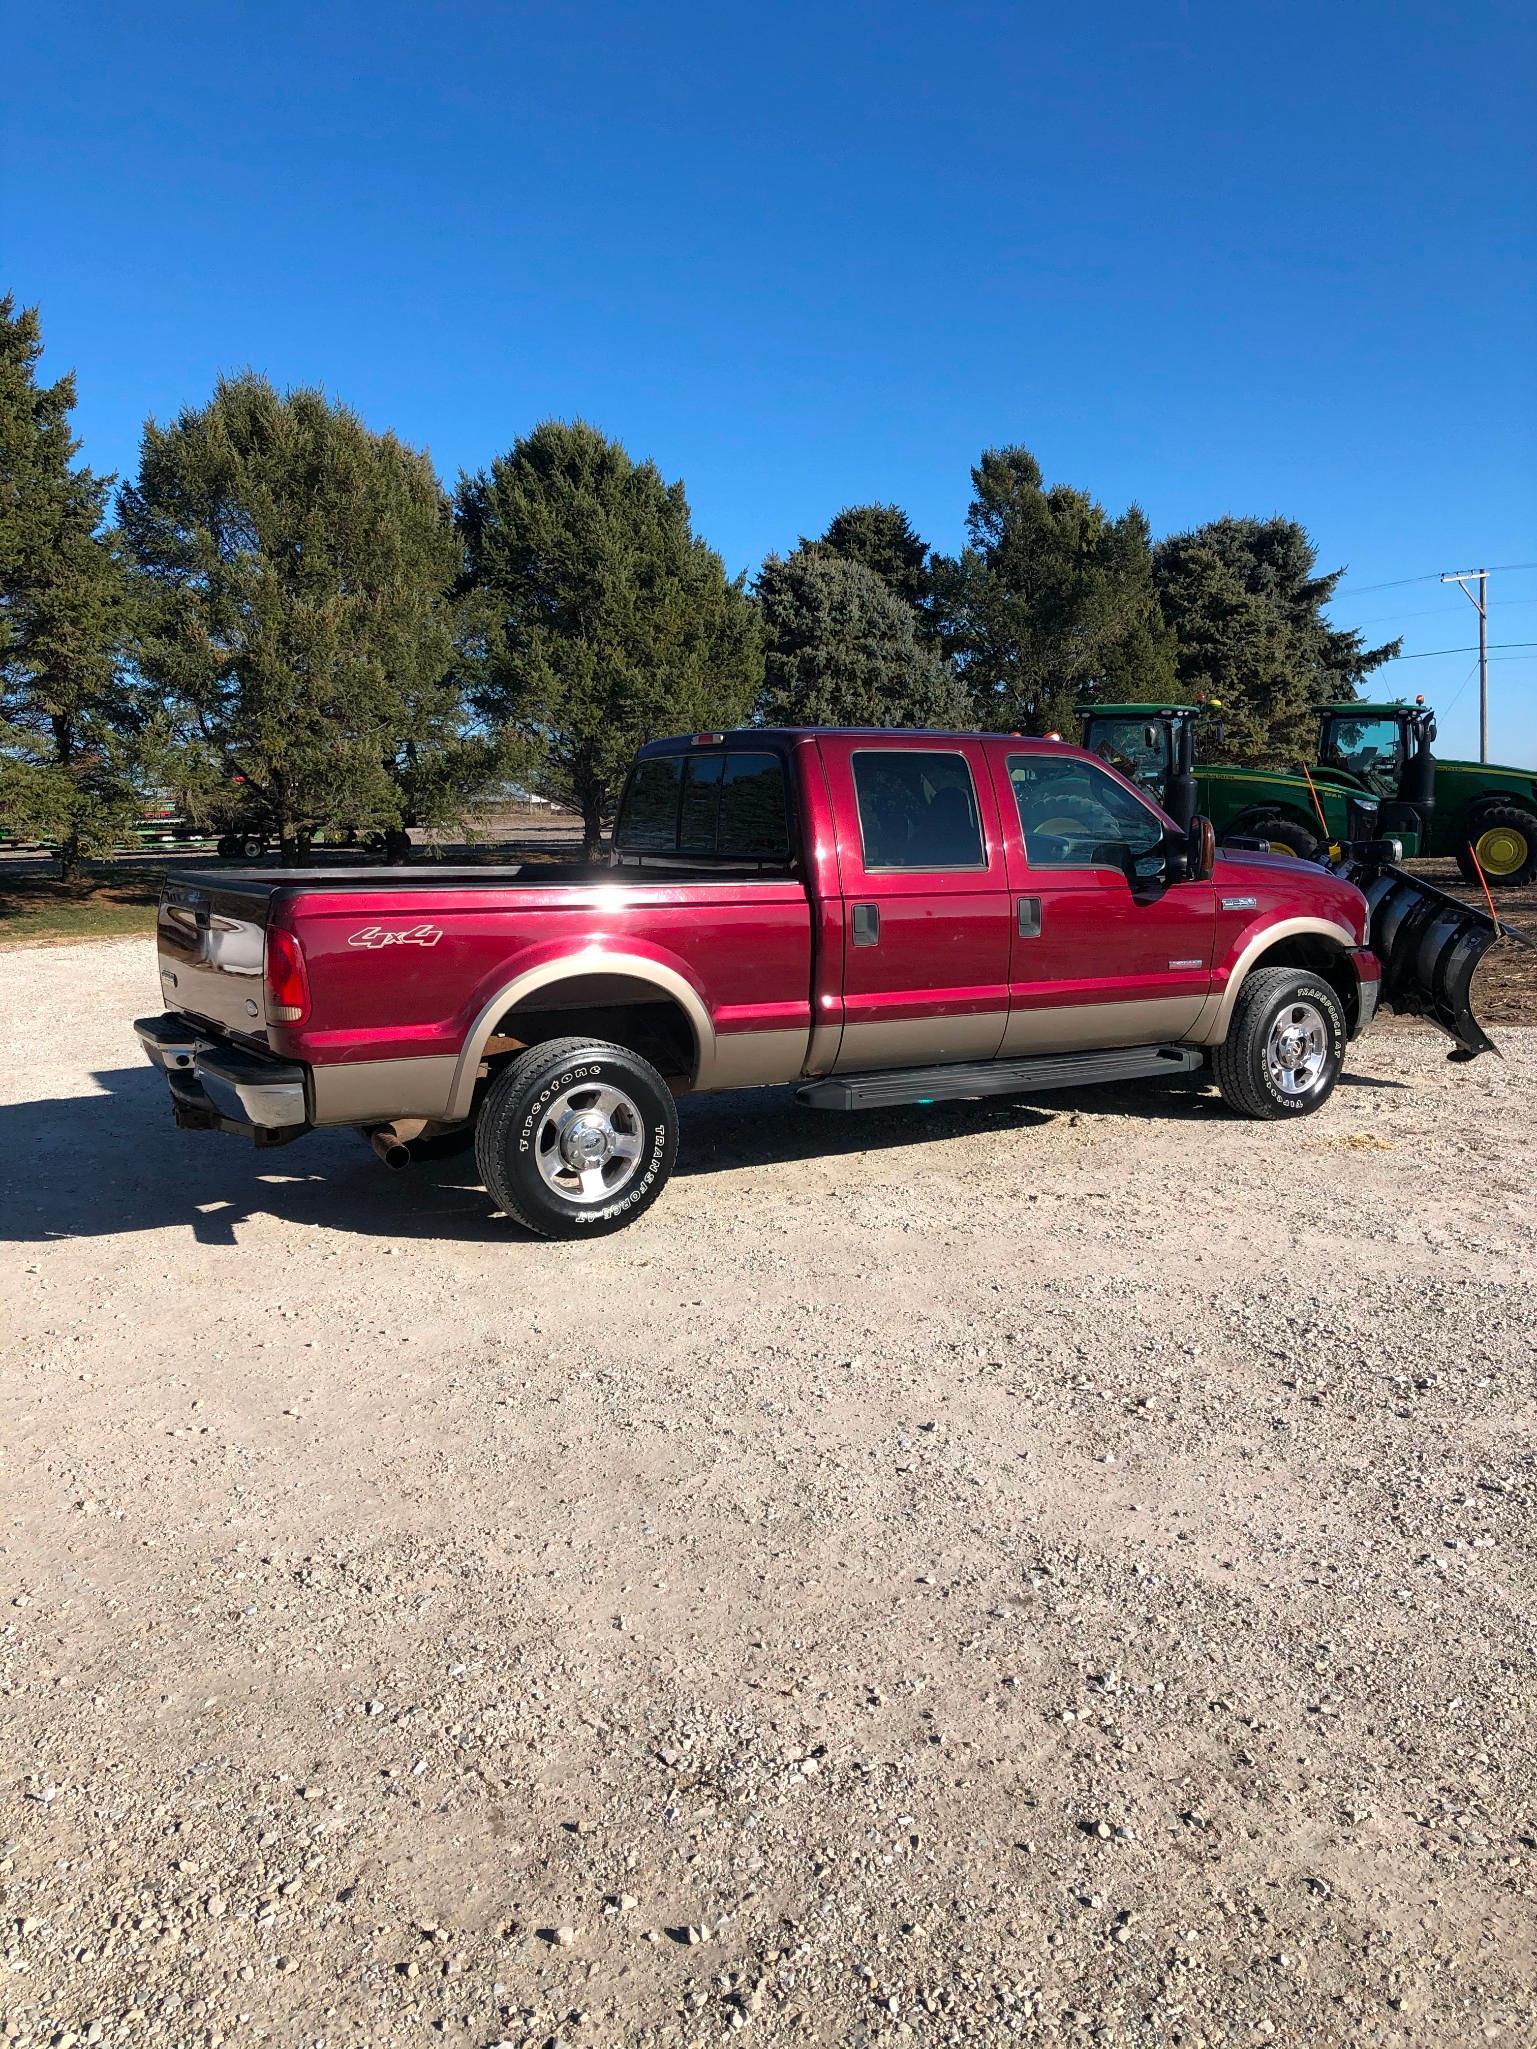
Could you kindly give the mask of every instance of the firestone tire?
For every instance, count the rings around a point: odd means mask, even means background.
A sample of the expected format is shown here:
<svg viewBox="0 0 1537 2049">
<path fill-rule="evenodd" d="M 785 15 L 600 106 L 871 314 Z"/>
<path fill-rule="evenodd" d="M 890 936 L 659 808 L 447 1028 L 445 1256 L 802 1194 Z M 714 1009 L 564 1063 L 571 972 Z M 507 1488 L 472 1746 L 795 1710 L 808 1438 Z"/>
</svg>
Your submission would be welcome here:
<svg viewBox="0 0 1537 2049">
<path fill-rule="evenodd" d="M 475 1133 L 476 1159 L 488 1193 L 513 1220 L 543 1237 L 564 1239 L 603 1236 L 635 1221 L 655 1201 L 673 1170 L 678 1142 L 677 1108 L 663 1078 L 644 1058 L 620 1045 L 569 1037 L 536 1045 L 509 1063 L 496 1077 L 480 1110 Z"/>
<path fill-rule="evenodd" d="M 1537 815 L 1517 804 L 1486 806 L 1471 821 L 1456 858 L 1465 881 L 1476 884 L 1480 865 L 1491 888 L 1523 886 L 1537 879 Z M 1478 849 L 1479 863 L 1475 865 L 1472 849 Z"/>
<path fill-rule="evenodd" d="M 1329 1100 L 1341 1072 L 1347 1035 L 1346 1022 L 1338 995 L 1323 978 L 1294 968 L 1278 967 L 1251 973 L 1239 992 L 1225 1041 L 1213 1051 L 1213 1073 L 1229 1107 L 1250 1118 L 1272 1120 L 1309 1115 Z"/>
</svg>

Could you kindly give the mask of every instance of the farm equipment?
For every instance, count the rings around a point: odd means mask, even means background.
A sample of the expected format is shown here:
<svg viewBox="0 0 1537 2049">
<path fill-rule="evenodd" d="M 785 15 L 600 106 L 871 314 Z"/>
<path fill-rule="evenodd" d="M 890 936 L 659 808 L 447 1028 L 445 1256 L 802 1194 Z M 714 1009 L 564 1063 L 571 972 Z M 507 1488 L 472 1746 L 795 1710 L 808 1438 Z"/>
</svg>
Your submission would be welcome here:
<svg viewBox="0 0 1537 2049">
<path fill-rule="evenodd" d="M 1195 764 L 1194 734 L 1203 706 L 1108 705 L 1082 708 L 1084 744 L 1154 794 L 1175 822 L 1186 828 L 1198 812 L 1212 818 L 1222 846 L 1316 861 L 1363 891 L 1370 910 L 1369 940 L 1382 965 L 1381 1004 L 1396 1014 L 1424 1017 L 1453 1039 L 1452 1058 L 1466 1060 L 1494 1048 L 1471 1008 L 1471 986 L 1478 964 L 1501 935 L 1527 947 L 1533 942 L 1487 909 L 1473 907 L 1398 865 L 1408 852 L 1452 851 L 1437 820 L 1438 774 L 1473 768 L 1471 763 L 1436 764 L 1430 753 L 1435 718 L 1422 707 L 1325 706 L 1322 753 L 1334 759 L 1303 775 Z M 1477 876 L 1493 832 L 1516 829 L 1490 822 L 1472 843 L 1478 858 L 1464 866 L 1470 880 Z M 1530 847 L 1537 848 L 1537 802 L 1527 815 Z M 1298 791 L 1314 812 L 1310 831 L 1304 821 Z M 1515 771 L 1489 770 L 1486 775 L 1519 782 Z M 1458 789 L 1464 812 L 1476 801 Z M 1509 871 L 1488 881 L 1521 879 Z M 1537 797 L 1537 781 L 1525 785 Z"/>
<path fill-rule="evenodd" d="M 1194 807 L 1212 819 L 1220 845 L 1264 843 L 1272 852 L 1307 857 L 1349 838 L 1352 800 L 1369 797 L 1379 806 L 1377 829 L 1399 839 L 1406 857 L 1455 857 L 1467 881 L 1485 880 L 1492 888 L 1518 886 L 1537 879 L 1537 771 L 1434 757 L 1435 713 L 1417 699 L 1415 703 L 1343 703 L 1322 705 L 1317 762 L 1301 773 L 1194 761 L 1194 734 L 1200 720 L 1220 718 L 1219 705 L 1113 704 L 1080 707 L 1084 743 L 1160 798 L 1184 777 L 1193 777 Z"/>
</svg>

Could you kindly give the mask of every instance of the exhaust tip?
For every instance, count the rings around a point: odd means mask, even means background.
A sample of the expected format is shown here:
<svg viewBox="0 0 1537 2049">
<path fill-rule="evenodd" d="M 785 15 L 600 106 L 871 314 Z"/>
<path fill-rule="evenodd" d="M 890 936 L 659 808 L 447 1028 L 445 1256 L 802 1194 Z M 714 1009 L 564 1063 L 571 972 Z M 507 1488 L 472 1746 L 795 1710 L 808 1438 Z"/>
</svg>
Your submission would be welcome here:
<svg viewBox="0 0 1537 2049">
<path fill-rule="evenodd" d="M 412 1156 L 409 1145 L 402 1141 L 389 1130 L 372 1133 L 371 1143 L 376 1154 L 386 1167 L 396 1171 L 402 1170 L 411 1164 Z"/>
</svg>

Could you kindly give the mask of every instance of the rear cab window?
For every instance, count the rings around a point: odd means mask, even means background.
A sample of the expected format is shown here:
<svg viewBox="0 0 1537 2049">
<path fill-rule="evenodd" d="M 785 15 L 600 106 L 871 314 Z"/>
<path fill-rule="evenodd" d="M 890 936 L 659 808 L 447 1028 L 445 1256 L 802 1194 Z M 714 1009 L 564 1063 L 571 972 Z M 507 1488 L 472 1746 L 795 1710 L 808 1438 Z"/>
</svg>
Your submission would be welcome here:
<svg viewBox="0 0 1537 2049">
<path fill-rule="evenodd" d="M 632 773 L 615 828 L 614 849 L 620 858 L 650 855 L 686 860 L 788 865 L 792 854 L 786 763 L 777 753 L 745 747 L 642 758 Z"/>
</svg>

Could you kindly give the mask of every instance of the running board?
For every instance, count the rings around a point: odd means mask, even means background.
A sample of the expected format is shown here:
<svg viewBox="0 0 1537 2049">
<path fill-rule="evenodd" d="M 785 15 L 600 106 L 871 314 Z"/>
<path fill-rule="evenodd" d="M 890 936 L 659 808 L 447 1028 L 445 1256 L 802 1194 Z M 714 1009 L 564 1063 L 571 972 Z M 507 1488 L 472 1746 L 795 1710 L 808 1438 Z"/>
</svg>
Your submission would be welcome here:
<svg viewBox="0 0 1537 2049">
<path fill-rule="evenodd" d="M 823 1078 L 803 1084 L 796 1091 L 796 1101 L 811 1108 L 839 1110 L 869 1109 L 1007 1094 L 1024 1094 L 1105 1082 L 1119 1082 L 1192 1072 L 1204 1066 L 1205 1054 L 1202 1048 L 1174 1045 L 1104 1049 L 1078 1053 L 908 1069 Z"/>
</svg>

